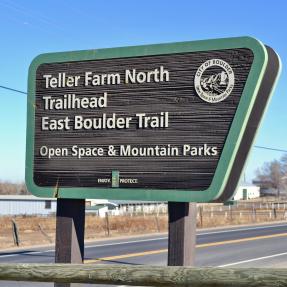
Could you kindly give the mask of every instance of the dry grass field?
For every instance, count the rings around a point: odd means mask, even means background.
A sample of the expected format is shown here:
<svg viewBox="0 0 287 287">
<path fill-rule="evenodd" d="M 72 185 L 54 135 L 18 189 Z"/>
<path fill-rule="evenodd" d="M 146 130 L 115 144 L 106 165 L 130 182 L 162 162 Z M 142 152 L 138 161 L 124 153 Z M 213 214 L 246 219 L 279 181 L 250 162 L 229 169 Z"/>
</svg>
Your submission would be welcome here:
<svg viewBox="0 0 287 287">
<path fill-rule="evenodd" d="M 144 215 L 109 216 L 108 219 L 89 214 L 86 216 L 85 231 L 85 240 L 94 240 L 109 237 L 123 236 L 162 232 L 166 232 L 168 227 L 167 220 L 167 215 Z M 20 246 L 40 245 L 54 242 L 56 221 L 55 216 L 44 217 L 26 216 L 8 217 L 0 217 L 0 249 L 9 248 L 14 246 L 12 227 L 12 220 L 16 222 L 19 233 L 20 242 Z M 197 226 L 201 228 L 222 226 L 242 224 L 257 223 L 286 219 L 286 213 L 285 208 L 272 209 L 260 208 L 256 209 L 244 208 L 245 207 L 237 208 L 224 207 L 216 210 L 210 208 L 199 208 L 197 219 Z"/>
<path fill-rule="evenodd" d="M 85 239 L 90 240 L 94 240 L 110 236 L 111 237 L 136 234 L 152 233 L 157 232 L 165 232 L 167 229 L 167 216 L 131 216 L 119 216 L 109 217 L 109 224 L 107 225 L 106 219 L 91 215 L 86 215 L 85 232 Z M 56 221 L 55 217 L 44 217 L 28 216 L 10 217 L 0 217 L 0 249 L 13 247 L 14 243 L 12 229 L 12 218 L 16 223 L 18 228 L 20 241 L 20 246 L 40 245 L 54 242 Z"/>
</svg>

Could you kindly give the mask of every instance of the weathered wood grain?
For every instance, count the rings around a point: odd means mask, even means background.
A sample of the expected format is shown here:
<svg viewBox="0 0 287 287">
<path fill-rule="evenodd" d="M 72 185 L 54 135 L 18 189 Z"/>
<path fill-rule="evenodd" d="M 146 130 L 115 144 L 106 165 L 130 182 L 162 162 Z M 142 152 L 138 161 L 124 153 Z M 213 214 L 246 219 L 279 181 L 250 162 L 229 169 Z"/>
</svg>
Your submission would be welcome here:
<svg viewBox="0 0 287 287">
<path fill-rule="evenodd" d="M 196 203 L 174 202 L 168 202 L 168 266 L 193 266 L 195 261 L 196 232 L 197 210 Z"/>
<path fill-rule="evenodd" d="M 81 199 L 62 199 L 58 198 L 57 201 L 56 224 L 56 230 L 55 253 L 55 263 L 83 263 L 84 255 L 84 242 L 85 220 L 85 200 Z M 68 283 L 55 283 L 53 287 L 69 287 L 72 285 Z"/>
<path fill-rule="evenodd" d="M 230 287 L 234 286 L 239 287 L 268 287 L 272 286 L 279 287 L 287 286 L 287 274 L 286 269 L 282 268 L 271 269 L 265 268 L 203 268 L 181 267 L 140 266 L 114 265 L 97 265 L 39 264 L 0 264 L 0 280 L 47 282 L 78 283 L 108 284 L 121 285 L 154 286 L 186 286 L 195 287 Z"/>
<path fill-rule="evenodd" d="M 36 87 L 34 181 L 39 186 L 80 187 L 111 187 L 110 183 L 99 183 L 97 178 L 110 178 L 112 170 L 119 170 L 121 178 L 138 178 L 138 183 L 131 185 L 121 182 L 120 187 L 171 189 L 188 189 L 203 190 L 209 187 L 214 175 L 226 137 L 238 105 L 247 78 L 253 61 L 253 54 L 251 50 L 245 49 L 230 49 L 225 50 L 138 57 L 76 62 L 41 64 L 37 71 Z M 177 147 L 187 144 L 197 147 L 205 143 L 218 147 L 218 155 L 211 157 L 194 156 L 190 157 L 179 156 L 175 157 L 86 157 L 79 160 L 74 157 L 61 157 L 52 159 L 42 158 L 39 154 L 39 148 L 44 145 L 51 147 L 66 147 L 70 150 L 73 145 L 84 147 L 95 147 L 112 145 L 116 146 L 129 144 L 136 147 L 159 146 L 170 144 Z M 100 117 L 103 112 L 110 114 L 115 113 L 122 116 L 130 116 L 139 113 L 157 114 L 161 112 L 169 112 L 170 120 L 168 129 L 138 129 L 134 120 L 130 129 L 122 130 L 95 130 L 41 131 L 41 116 L 50 116 L 56 119 L 65 116 L 81 115 L 85 117 Z M 104 73 L 119 73 L 123 76 L 124 70 L 135 68 L 139 71 L 148 71 L 159 67 L 163 66 L 170 71 L 170 81 L 157 83 L 153 82 L 140 84 L 125 84 L 90 87 L 84 87 L 80 81 L 80 87 L 46 89 L 43 74 L 51 74 L 55 76 L 60 72 L 64 72 L 68 75 L 82 75 L 87 71 L 92 71 L 99 74 Z M 214 104 L 204 102 L 196 93 L 194 87 L 194 76 L 200 65 L 206 61 L 217 57 L 227 62 L 231 65 L 235 75 L 235 85 L 230 96 L 222 102 Z M 42 95 L 59 96 L 68 93 L 74 93 L 79 97 L 100 95 L 104 92 L 108 92 L 108 108 L 92 110 L 86 109 L 61 111 L 55 110 L 47 112 L 43 107 Z"/>
<path fill-rule="evenodd" d="M 57 201 L 56 226 L 56 234 L 55 263 L 82 263 L 84 256 L 84 241 L 85 219 L 85 199 L 62 199 L 58 198 Z"/>
</svg>

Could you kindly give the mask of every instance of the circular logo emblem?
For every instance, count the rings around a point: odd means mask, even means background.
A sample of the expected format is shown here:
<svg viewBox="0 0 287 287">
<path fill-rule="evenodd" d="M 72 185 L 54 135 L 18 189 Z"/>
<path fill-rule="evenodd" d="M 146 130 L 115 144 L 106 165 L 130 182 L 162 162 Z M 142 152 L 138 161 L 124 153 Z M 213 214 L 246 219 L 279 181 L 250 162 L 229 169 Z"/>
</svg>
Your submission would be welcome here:
<svg viewBox="0 0 287 287">
<path fill-rule="evenodd" d="M 226 62 L 220 59 L 212 59 L 208 60 L 201 65 L 196 72 L 194 82 L 195 89 L 200 98 L 207 102 L 211 103 L 215 103 L 220 102 L 227 98 L 233 90 L 234 84 L 234 73 L 230 65 Z"/>
</svg>

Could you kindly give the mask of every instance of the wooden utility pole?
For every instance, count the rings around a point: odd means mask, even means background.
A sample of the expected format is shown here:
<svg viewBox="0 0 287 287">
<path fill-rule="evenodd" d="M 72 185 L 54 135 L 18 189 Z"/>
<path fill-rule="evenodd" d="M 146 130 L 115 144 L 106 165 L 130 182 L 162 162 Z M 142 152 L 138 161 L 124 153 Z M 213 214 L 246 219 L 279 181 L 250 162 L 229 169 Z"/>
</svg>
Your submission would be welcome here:
<svg viewBox="0 0 287 287">
<path fill-rule="evenodd" d="M 56 236 L 55 259 L 55 263 L 83 263 L 84 257 L 84 240 L 85 218 L 85 199 L 57 199 L 56 227 Z M 68 283 L 55 283 L 54 287 L 67 287 L 72 286 Z"/>
<path fill-rule="evenodd" d="M 168 202 L 169 227 L 168 244 L 168 266 L 193 266 L 195 258 L 196 232 L 197 210 L 196 203 L 174 202 Z"/>
</svg>

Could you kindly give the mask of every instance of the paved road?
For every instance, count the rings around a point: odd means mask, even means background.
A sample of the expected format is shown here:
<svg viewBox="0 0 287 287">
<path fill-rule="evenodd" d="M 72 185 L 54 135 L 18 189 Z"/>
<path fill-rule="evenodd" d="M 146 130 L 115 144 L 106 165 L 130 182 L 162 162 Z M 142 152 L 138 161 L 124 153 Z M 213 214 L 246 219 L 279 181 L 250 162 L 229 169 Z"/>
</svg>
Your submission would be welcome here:
<svg viewBox="0 0 287 287">
<path fill-rule="evenodd" d="M 199 231 L 197 235 L 196 266 L 212 266 L 253 267 L 287 267 L 287 224 L 279 223 L 281 224 L 270 224 L 262 226 L 257 226 L 237 227 L 225 229 L 216 229 L 205 231 Z M 130 239 L 118 239 L 87 244 L 85 251 L 85 262 L 95 264 L 99 263 L 128 264 L 142 264 L 165 265 L 167 260 L 167 239 L 166 235 L 157 235 L 153 236 L 148 236 L 134 237 Z M 17 252 L 0 252 L 0 263 L 33 263 L 52 263 L 54 259 L 54 250 L 45 248 L 39 248 L 35 249 L 31 248 Z M 1 282 L 0 286 L 51 286 L 51 284 L 25 284 L 19 283 Z"/>
</svg>

